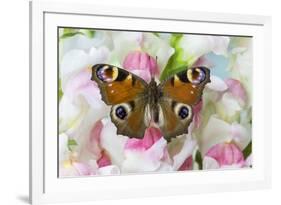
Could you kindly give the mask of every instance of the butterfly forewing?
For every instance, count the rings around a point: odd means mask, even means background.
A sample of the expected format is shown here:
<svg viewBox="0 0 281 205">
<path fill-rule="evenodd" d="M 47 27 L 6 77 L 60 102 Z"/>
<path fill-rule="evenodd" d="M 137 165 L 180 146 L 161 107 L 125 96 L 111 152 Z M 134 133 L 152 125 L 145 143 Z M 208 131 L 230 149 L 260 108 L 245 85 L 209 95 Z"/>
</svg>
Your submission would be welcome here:
<svg viewBox="0 0 281 205">
<path fill-rule="evenodd" d="M 100 89 L 103 101 L 109 105 L 113 105 L 125 102 L 134 101 L 137 96 L 142 94 L 145 90 L 148 84 L 144 80 L 133 74 L 125 70 L 111 65 L 103 64 L 98 64 L 92 67 L 92 78 L 98 85 Z"/>
<path fill-rule="evenodd" d="M 190 105 L 194 105 L 200 100 L 202 93 L 204 87 L 205 87 L 206 83 L 210 82 L 210 72 L 208 68 L 204 67 L 194 67 L 196 68 L 191 68 L 180 72 L 169 78 L 160 85 L 161 89 L 162 89 L 165 96 L 169 98 L 171 98 L 175 101 L 184 103 Z"/>
</svg>

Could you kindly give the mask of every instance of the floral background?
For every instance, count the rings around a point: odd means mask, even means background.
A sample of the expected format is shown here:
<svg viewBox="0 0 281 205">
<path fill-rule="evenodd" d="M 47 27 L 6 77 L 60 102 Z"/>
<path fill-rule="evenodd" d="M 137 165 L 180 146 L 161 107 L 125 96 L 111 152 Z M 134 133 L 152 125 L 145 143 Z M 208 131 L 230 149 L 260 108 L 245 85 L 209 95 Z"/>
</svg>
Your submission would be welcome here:
<svg viewBox="0 0 281 205">
<path fill-rule="evenodd" d="M 129 173 L 162 172 L 194 170 L 243 168 L 252 166 L 251 136 L 252 78 L 252 39 L 248 37 L 161 33 L 145 32 L 112 31 L 85 29 L 59 28 L 59 80 L 58 85 L 59 99 L 59 176 L 116 175 Z M 207 84 L 200 102 L 193 108 L 194 114 L 193 121 L 189 127 L 189 134 L 182 135 L 175 138 L 168 144 L 161 135 L 160 131 L 156 128 L 148 128 L 143 139 L 131 139 L 126 136 L 116 134 L 116 127 L 111 121 L 109 115 L 110 108 L 101 99 L 100 92 L 95 82 L 91 81 L 89 66 L 100 63 L 106 63 L 116 65 L 136 74 L 149 82 L 152 75 L 162 80 L 175 73 L 184 66 L 208 66 L 211 71 L 211 83 Z"/>
</svg>

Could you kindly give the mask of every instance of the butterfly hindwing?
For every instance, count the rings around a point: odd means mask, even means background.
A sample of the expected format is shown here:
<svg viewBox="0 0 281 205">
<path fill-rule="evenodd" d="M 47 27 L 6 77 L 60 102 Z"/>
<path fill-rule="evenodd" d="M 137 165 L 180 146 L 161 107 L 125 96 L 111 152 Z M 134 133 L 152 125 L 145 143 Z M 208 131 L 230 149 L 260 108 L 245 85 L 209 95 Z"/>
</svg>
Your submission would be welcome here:
<svg viewBox="0 0 281 205">
<path fill-rule="evenodd" d="M 97 64 L 92 67 L 92 78 L 98 85 L 102 96 L 102 100 L 108 105 L 112 105 L 110 114 L 112 122 L 114 123 L 117 128 L 117 133 L 131 137 L 138 138 L 142 138 L 144 134 L 146 127 L 144 116 L 145 108 L 147 104 L 147 96 L 145 96 L 147 93 L 147 84 L 144 80 L 137 76 L 125 70 L 111 65 L 103 64 Z"/>
<path fill-rule="evenodd" d="M 187 133 L 189 124 L 191 123 L 193 115 L 191 106 L 190 106 L 186 104 L 176 102 L 170 99 L 164 99 L 159 101 L 160 110 L 159 115 L 160 113 L 161 122 L 160 120 L 159 126 L 162 132 L 164 137 L 168 142 L 173 138 L 177 136 L 182 134 Z"/>
<path fill-rule="evenodd" d="M 119 104 L 115 105 L 112 106 L 110 115 L 111 117 L 112 122 L 116 125 L 117 129 L 117 134 L 121 134 L 127 136 L 131 138 L 143 138 L 145 130 L 147 126 L 147 124 L 145 121 L 144 115 L 147 102 L 143 102 L 141 98 L 138 98 L 133 101 L 126 103 Z"/>
</svg>

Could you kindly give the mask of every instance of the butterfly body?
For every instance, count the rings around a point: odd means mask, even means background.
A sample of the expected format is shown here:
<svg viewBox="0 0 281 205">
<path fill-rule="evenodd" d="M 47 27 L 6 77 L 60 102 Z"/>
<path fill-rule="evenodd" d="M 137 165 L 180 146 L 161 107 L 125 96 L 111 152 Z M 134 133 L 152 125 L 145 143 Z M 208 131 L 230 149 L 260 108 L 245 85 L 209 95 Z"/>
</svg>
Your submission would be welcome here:
<svg viewBox="0 0 281 205">
<path fill-rule="evenodd" d="M 148 86 L 146 89 L 147 94 L 145 97 L 147 103 L 148 109 L 149 111 L 146 112 L 150 112 L 151 120 L 152 120 L 156 123 L 160 122 L 159 121 L 159 110 L 158 106 L 159 102 L 163 96 L 163 94 L 162 90 L 158 87 L 156 82 L 154 78 L 152 78 L 152 79 L 148 85 Z"/>
<path fill-rule="evenodd" d="M 149 84 L 139 77 L 123 69 L 113 66 L 105 64 L 97 64 L 92 67 L 92 80 L 96 82 L 100 89 L 103 101 L 108 105 L 112 105 L 110 114 L 112 122 L 116 125 L 118 134 L 120 134 L 135 138 L 143 138 L 144 134 L 146 128 L 152 125 L 160 128 L 164 137 L 168 141 L 181 134 L 187 133 L 189 124 L 191 123 L 193 115 L 192 108 L 200 99 L 202 94 L 203 89 L 206 83 L 210 82 L 209 75 L 209 69 L 202 67 L 188 69 L 180 72 L 158 84 L 153 77 Z"/>
</svg>

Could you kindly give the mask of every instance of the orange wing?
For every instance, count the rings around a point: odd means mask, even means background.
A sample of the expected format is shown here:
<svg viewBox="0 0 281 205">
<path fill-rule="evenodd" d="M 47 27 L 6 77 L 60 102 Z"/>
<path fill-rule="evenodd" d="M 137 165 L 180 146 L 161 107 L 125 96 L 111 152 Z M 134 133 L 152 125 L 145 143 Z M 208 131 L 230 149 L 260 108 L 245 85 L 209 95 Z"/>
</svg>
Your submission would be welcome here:
<svg viewBox="0 0 281 205">
<path fill-rule="evenodd" d="M 146 88 L 147 84 L 144 80 L 137 76 L 125 70 L 111 65 L 103 64 L 97 64 L 92 67 L 92 77 L 91 79 L 97 83 L 101 91 L 102 99 L 106 104 L 110 105 L 119 104 L 125 102 L 133 101 L 136 97 L 145 93 Z"/>
<path fill-rule="evenodd" d="M 171 98 L 175 101 L 180 102 L 187 104 L 191 106 L 196 104 L 200 99 L 204 88 L 207 83 L 210 82 L 210 72 L 208 68 L 204 67 L 195 67 L 180 72 L 169 78 L 160 85 L 163 91 L 165 97 Z"/>
</svg>

